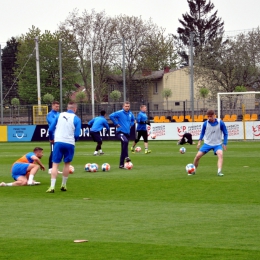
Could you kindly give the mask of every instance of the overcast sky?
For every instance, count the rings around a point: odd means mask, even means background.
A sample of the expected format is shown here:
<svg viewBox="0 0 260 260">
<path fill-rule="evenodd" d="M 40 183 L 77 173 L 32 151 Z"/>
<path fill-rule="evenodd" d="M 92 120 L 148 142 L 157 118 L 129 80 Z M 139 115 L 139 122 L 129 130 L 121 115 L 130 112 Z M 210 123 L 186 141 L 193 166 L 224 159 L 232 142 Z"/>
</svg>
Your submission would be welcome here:
<svg viewBox="0 0 260 260">
<path fill-rule="evenodd" d="M 46 30 L 53 32 L 58 29 L 59 23 L 64 21 L 73 10 L 77 8 L 81 14 L 85 9 L 90 12 L 94 8 L 96 12 L 105 11 L 108 16 L 115 16 L 120 14 L 124 14 L 130 16 L 141 16 L 144 21 L 150 18 L 160 27 L 165 28 L 167 33 L 176 33 L 176 29 L 181 25 L 177 20 L 182 18 L 182 14 L 189 11 L 187 0 L 159 0 L 155 1 L 147 0 L 110 0 L 106 1 L 98 0 L 45 0 L 13 0 L 11 1 L 2 1 L 0 8 L 0 19 L 1 23 L 0 36 L 0 43 L 3 47 L 7 40 L 13 36 L 15 37 L 28 32 L 32 25 L 39 28 L 43 32 Z M 225 23 L 225 30 L 227 35 L 232 35 L 236 34 L 240 31 L 247 31 L 260 25 L 260 17 L 259 13 L 260 7 L 260 1 L 256 0 L 212 0 L 215 6 L 215 10 L 218 10 L 218 15 Z"/>
</svg>

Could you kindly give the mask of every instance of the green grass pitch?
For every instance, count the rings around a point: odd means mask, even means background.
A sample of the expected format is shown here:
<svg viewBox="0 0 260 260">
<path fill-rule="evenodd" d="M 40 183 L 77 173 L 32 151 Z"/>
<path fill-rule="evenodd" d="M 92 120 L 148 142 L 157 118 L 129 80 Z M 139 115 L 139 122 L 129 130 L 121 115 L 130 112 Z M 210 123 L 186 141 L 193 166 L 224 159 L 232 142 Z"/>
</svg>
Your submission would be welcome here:
<svg viewBox="0 0 260 260">
<path fill-rule="evenodd" d="M 61 177 L 59 174 L 54 195 L 45 193 L 50 184 L 50 176 L 47 172 L 39 171 L 35 178 L 42 185 L 21 187 L 0 187 L 0 259 L 20 260 L 25 259 L 57 259 L 130 260 L 199 259 L 229 259 L 233 260 L 248 259 L 260 259 L 259 235 L 260 231 L 259 219 L 260 215 L 259 176 L 259 142 L 229 142 L 228 149 L 224 154 L 223 177 L 217 177 L 217 157 L 211 152 L 201 159 L 200 166 L 194 176 L 188 176 L 185 171 L 186 164 L 191 163 L 197 151 L 196 146 L 185 145 L 186 153 L 181 155 L 175 141 L 150 141 L 149 146 L 153 153 L 144 155 L 143 142 L 137 144 L 143 148 L 141 153 L 129 154 L 134 165 L 133 170 L 122 170 L 118 168 L 120 149 L 120 142 L 107 141 L 102 144 L 105 155 L 93 157 L 95 142 L 76 142 L 75 158 L 72 164 L 75 168 L 74 174 L 70 175 L 67 184 L 68 192 L 60 192 Z M 44 148 L 43 164 L 48 168 L 49 142 L 29 143 L 1 143 L 0 148 L 1 160 L 0 181 L 11 182 L 10 167 L 15 160 L 27 152 L 32 151 L 36 145 Z M 96 162 L 100 167 L 97 173 L 88 173 L 84 171 L 84 164 Z M 100 171 L 101 165 L 106 162 L 111 165 L 111 170 L 107 172 Z M 88 239 L 88 243 L 74 243 L 74 239 Z"/>
</svg>

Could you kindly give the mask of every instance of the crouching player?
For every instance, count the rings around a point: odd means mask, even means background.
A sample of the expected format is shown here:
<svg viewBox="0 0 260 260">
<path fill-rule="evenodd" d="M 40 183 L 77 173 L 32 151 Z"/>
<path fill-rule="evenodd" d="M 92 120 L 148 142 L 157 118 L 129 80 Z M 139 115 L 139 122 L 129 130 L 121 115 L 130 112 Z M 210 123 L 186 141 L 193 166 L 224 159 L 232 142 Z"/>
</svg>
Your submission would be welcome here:
<svg viewBox="0 0 260 260">
<path fill-rule="evenodd" d="M 0 183 L 0 186 L 16 186 L 35 185 L 39 185 L 40 183 L 33 180 L 35 175 L 39 169 L 40 168 L 41 170 L 45 170 L 45 168 L 40 159 L 42 158 L 43 154 L 43 149 L 39 147 L 35 147 L 33 151 L 26 154 L 20 158 L 17 161 L 16 160 L 12 166 L 11 171 L 12 176 L 15 181 L 11 183 L 3 183 L 5 182 Z"/>
</svg>

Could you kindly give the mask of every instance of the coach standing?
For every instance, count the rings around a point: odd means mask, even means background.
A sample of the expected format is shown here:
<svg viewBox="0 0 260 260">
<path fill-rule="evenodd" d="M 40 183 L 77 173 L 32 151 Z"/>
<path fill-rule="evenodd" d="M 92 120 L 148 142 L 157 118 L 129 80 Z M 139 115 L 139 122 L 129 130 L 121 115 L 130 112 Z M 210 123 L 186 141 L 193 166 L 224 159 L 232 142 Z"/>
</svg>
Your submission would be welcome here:
<svg viewBox="0 0 260 260">
<path fill-rule="evenodd" d="M 119 168 L 124 170 L 124 162 L 126 161 L 127 162 L 131 160 L 128 156 L 128 146 L 130 134 L 130 130 L 133 125 L 134 125 L 135 121 L 135 120 L 134 116 L 130 110 L 130 102 L 126 101 L 127 102 L 124 102 L 122 110 L 119 110 L 109 115 L 110 118 L 113 123 L 116 127 L 116 133 L 117 137 L 121 142 L 121 151 Z"/>
</svg>

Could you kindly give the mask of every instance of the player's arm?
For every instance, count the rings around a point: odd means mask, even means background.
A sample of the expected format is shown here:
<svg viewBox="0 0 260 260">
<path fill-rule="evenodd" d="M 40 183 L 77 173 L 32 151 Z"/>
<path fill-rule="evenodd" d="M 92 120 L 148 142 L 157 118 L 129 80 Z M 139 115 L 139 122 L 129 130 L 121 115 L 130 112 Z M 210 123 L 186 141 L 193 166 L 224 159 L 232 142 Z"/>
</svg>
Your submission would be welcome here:
<svg viewBox="0 0 260 260">
<path fill-rule="evenodd" d="M 54 133 L 56 128 L 57 122 L 59 117 L 57 117 L 59 116 L 55 117 L 51 123 L 50 127 L 49 128 L 49 139 L 52 144 L 54 141 Z"/>
<path fill-rule="evenodd" d="M 43 165 L 38 157 L 34 155 L 32 155 L 31 158 L 34 162 L 35 163 L 36 163 L 40 166 L 41 170 L 45 170 L 45 169 L 44 165 Z"/>
<path fill-rule="evenodd" d="M 75 116 L 74 118 L 74 122 L 75 130 L 74 135 L 75 141 L 78 141 L 79 137 L 81 133 L 81 121 L 79 117 Z"/>
<path fill-rule="evenodd" d="M 203 139 L 205 134 L 207 121 L 205 121 L 202 126 L 202 128 L 200 136 L 198 141 L 197 148 L 199 148 L 201 144 L 201 142 Z"/>
<path fill-rule="evenodd" d="M 112 121 L 114 125 L 119 127 L 120 125 L 118 123 L 118 116 L 117 112 L 115 112 L 111 114 L 110 113 L 109 117 L 111 121 Z"/>
<path fill-rule="evenodd" d="M 132 127 L 135 123 L 135 118 L 133 114 L 131 112 L 131 120 L 130 127 Z"/>
<path fill-rule="evenodd" d="M 223 133 L 224 138 L 223 143 L 224 146 L 227 146 L 228 138 L 228 133 L 225 123 L 222 121 L 220 121 L 220 128 Z"/>
</svg>

